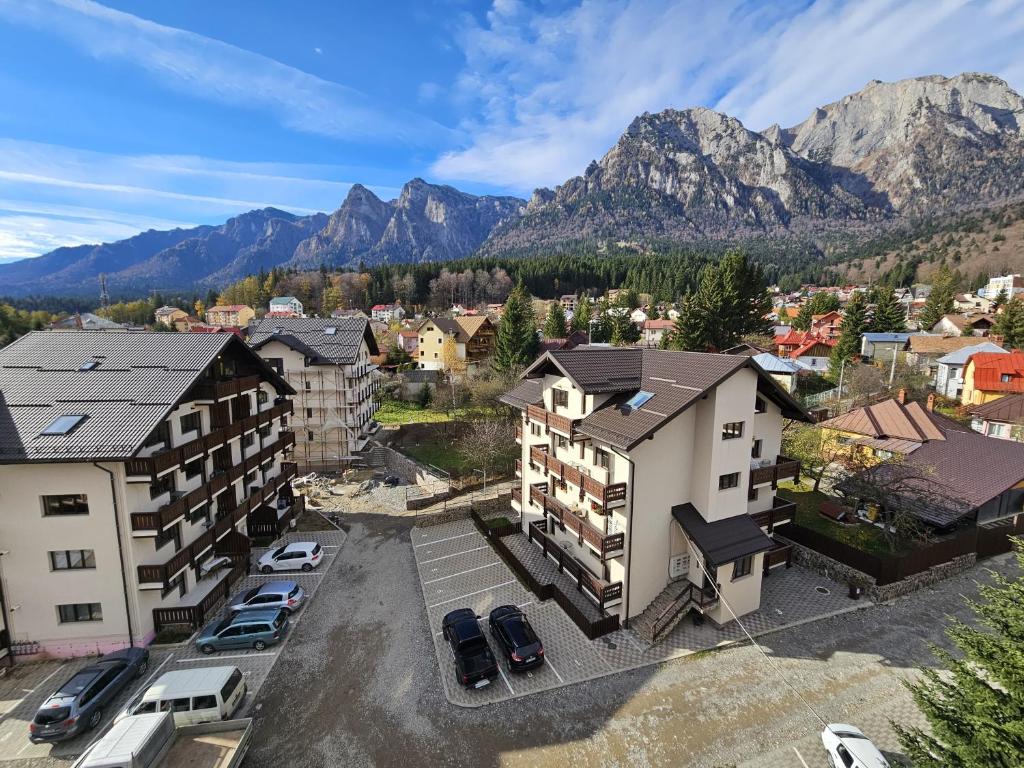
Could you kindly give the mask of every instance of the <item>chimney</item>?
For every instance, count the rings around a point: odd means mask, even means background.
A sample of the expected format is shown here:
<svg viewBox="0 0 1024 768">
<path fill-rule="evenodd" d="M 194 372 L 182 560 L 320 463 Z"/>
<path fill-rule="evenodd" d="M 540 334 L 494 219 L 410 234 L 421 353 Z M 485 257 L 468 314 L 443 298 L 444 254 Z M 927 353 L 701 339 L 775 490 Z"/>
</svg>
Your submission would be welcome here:
<svg viewBox="0 0 1024 768">
<path fill-rule="evenodd" d="M 936 396 L 933 392 L 928 395 L 926 406 L 927 411 L 931 412 L 934 411 Z"/>
<path fill-rule="evenodd" d="M 906 390 L 902 387 L 898 392 L 896 400 L 901 404 L 905 404 L 906 400 Z"/>
</svg>

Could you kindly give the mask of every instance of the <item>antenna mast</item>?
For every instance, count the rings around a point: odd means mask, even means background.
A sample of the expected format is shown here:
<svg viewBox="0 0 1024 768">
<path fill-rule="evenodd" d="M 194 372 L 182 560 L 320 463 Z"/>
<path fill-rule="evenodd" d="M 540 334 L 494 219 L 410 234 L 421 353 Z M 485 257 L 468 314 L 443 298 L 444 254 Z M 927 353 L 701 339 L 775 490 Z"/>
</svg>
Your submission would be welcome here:
<svg viewBox="0 0 1024 768">
<path fill-rule="evenodd" d="M 106 283 L 106 278 L 104 273 L 99 274 L 100 290 L 100 303 L 102 308 L 105 309 L 109 307 L 109 296 Z"/>
</svg>

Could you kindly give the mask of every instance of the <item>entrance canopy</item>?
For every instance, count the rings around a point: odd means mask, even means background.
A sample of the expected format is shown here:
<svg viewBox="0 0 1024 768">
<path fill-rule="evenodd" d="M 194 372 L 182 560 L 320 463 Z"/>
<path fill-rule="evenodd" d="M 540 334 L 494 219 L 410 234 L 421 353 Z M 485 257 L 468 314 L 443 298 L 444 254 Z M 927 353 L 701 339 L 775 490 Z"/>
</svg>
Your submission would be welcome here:
<svg viewBox="0 0 1024 768">
<path fill-rule="evenodd" d="M 672 516 L 701 552 L 706 562 L 716 567 L 739 560 L 747 556 L 772 549 L 775 544 L 746 513 L 713 522 L 707 522 L 690 502 L 672 507 Z"/>
</svg>

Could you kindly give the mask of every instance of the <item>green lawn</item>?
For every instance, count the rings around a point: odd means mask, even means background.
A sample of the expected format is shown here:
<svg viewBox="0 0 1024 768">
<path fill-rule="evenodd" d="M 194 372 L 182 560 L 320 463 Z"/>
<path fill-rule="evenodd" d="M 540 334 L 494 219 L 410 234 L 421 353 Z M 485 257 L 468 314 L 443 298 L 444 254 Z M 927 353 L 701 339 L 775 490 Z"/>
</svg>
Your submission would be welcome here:
<svg viewBox="0 0 1024 768">
<path fill-rule="evenodd" d="M 477 465 L 472 462 L 469 457 L 450 443 L 439 437 L 437 441 L 422 441 L 417 445 L 407 445 L 395 446 L 402 452 L 424 464 L 430 464 L 450 473 L 453 478 L 467 477 L 473 474 Z M 508 467 L 520 454 L 520 447 L 513 442 L 509 447 L 507 456 L 502 456 L 495 462 L 495 466 Z"/>
<path fill-rule="evenodd" d="M 415 423 L 435 423 L 466 419 L 472 416 L 489 415 L 485 409 L 469 407 L 457 409 L 453 414 L 447 411 L 430 406 L 424 409 L 416 403 L 412 403 L 400 401 L 386 401 L 381 404 L 374 417 L 378 422 L 384 425 L 391 425 Z"/>
<path fill-rule="evenodd" d="M 871 554 L 880 555 L 891 555 L 892 553 L 881 531 L 873 526 L 863 523 L 852 525 L 843 525 L 830 520 L 819 514 L 820 503 L 830 498 L 825 493 L 812 491 L 812 484 L 780 483 L 778 493 L 780 497 L 795 502 L 797 508 L 795 520 L 799 525 L 817 532 Z M 785 535 L 784 527 L 780 532 Z"/>
</svg>

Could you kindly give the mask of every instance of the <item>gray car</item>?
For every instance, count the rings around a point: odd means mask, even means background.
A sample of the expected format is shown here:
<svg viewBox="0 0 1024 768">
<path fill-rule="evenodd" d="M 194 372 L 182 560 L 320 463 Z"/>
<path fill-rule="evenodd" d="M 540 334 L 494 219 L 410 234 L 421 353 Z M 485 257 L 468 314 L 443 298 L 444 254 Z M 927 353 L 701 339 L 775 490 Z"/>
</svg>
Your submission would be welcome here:
<svg viewBox="0 0 1024 768">
<path fill-rule="evenodd" d="M 233 614 L 243 611 L 258 609 L 282 609 L 289 613 L 297 612 L 304 602 L 305 596 L 304 590 L 293 581 L 274 581 L 239 593 L 230 602 L 229 609 Z"/>
<path fill-rule="evenodd" d="M 42 704 L 29 726 L 29 739 L 35 743 L 55 742 L 74 737 L 99 725 L 102 720 L 104 708 L 113 703 L 114 698 L 128 683 L 145 673 L 148 667 L 149 653 L 146 649 L 133 647 L 107 654 L 95 662 L 79 670 Z"/>
</svg>

